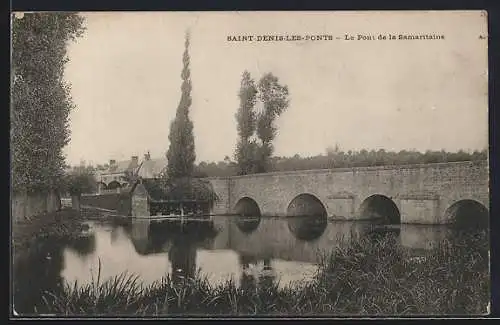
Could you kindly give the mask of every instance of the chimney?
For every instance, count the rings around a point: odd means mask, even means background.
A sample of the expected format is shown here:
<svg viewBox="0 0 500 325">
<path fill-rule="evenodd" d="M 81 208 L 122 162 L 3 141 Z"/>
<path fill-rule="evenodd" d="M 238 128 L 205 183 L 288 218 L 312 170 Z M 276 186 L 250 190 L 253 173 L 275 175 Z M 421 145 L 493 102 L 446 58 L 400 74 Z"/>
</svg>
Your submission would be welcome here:
<svg viewBox="0 0 500 325">
<path fill-rule="evenodd" d="M 116 160 L 112 159 L 109 160 L 109 165 L 111 166 L 115 164 L 116 162 Z"/>
<path fill-rule="evenodd" d="M 148 151 L 145 155 L 144 153 L 144 160 L 150 160 L 150 154 Z"/>
</svg>

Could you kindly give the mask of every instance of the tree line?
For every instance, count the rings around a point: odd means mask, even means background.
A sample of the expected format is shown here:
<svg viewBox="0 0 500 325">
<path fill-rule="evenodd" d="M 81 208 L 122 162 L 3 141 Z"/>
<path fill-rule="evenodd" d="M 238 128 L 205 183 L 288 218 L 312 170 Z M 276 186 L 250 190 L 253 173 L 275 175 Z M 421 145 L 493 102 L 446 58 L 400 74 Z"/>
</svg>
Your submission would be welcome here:
<svg viewBox="0 0 500 325">
<path fill-rule="evenodd" d="M 298 154 L 291 157 L 281 157 L 277 156 L 273 157 L 269 160 L 269 172 L 280 171 L 292 171 L 318 169 L 344 168 L 377 166 L 388 165 L 402 165 L 453 162 L 486 160 L 488 156 L 487 150 L 468 152 L 461 150 L 456 152 L 440 151 L 431 151 L 421 152 L 413 150 L 389 151 L 382 149 L 376 150 L 344 151 L 328 148 L 325 154 L 306 157 L 302 157 Z M 227 159 L 217 162 L 201 162 L 195 166 L 195 175 L 198 177 L 223 177 L 240 175 L 240 170 L 237 162 Z"/>
</svg>

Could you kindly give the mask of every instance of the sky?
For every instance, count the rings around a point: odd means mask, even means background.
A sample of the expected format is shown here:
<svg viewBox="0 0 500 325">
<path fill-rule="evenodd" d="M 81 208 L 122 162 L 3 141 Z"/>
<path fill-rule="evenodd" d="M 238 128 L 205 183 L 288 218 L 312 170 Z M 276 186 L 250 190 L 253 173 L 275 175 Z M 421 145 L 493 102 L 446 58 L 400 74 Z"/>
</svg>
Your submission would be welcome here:
<svg viewBox="0 0 500 325">
<path fill-rule="evenodd" d="M 105 163 L 111 159 L 125 160 L 134 155 L 141 157 L 148 151 L 156 158 L 164 157 L 169 145 L 169 127 L 180 99 L 182 56 L 186 29 L 191 33 L 190 58 L 193 91 L 190 116 L 193 121 L 197 161 L 221 161 L 226 155 L 232 158 L 237 139 L 235 115 L 239 105 L 238 92 L 243 71 L 248 70 L 256 81 L 267 72 L 271 72 L 290 89 L 290 106 L 276 121 L 278 133 L 274 143 L 276 156 L 309 156 L 325 153 L 326 147 L 338 145 L 344 150 L 376 149 L 397 150 L 482 150 L 488 145 L 487 58 L 487 18 L 480 12 L 450 12 L 158 12 L 142 12 L 84 13 L 86 30 L 83 36 L 69 45 L 65 79 L 72 85 L 71 94 L 76 107 L 70 115 L 71 141 L 65 149 L 68 163 L 76 164 L 83 160 L 94 164 Z M 227 36 L 252 35 L 325 35 L 333 36 L 330 41 L 228 42 Z M 356 40 L 358 34 L 368 35 L 431 34 L 445 36 L 439 40 Z M 345 40 L 345 34 L 353 35 L 355 40 Z"/>
</svg>

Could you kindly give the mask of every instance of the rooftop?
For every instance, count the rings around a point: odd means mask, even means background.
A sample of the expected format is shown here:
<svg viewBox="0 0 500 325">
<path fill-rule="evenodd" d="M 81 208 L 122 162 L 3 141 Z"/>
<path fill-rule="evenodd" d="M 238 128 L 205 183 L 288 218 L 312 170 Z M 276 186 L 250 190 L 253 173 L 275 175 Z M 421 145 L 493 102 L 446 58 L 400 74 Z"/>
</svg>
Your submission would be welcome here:
<svg viewBox="0 0 500 325">
<path fill-rule="evenodd" d="M 145 179 L 154 178 L 159 178 L 164 172 L 166 168 L 168 162 L 166 158 L 159 158 L 153 159 L 145 158 L 141 163 L 136 171 L 137 175 L 138 176 Z"/>
</svg>

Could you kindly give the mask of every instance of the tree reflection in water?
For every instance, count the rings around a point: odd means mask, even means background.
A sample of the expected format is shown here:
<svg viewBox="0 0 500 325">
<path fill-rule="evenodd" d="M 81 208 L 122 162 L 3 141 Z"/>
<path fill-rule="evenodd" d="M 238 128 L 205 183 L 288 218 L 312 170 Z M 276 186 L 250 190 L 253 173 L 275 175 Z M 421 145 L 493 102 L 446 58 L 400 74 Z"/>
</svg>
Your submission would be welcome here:
<svg viewBox="0 0 500 325">
<path fill-rule="evenodd" d="M 246 255 L 240 255 L 239 258 L 239 262 L 241 266 L 241 270 L 240 287 L 243 291 L 247 292 L 250 291 L 254 291 L 256 287 L 256 283 L 254 275 L 249 272 L 250 270 L 250 265 L 253 261 L 253 260 L 250 256 Z"/>
<path fill-rule="evenodd" d="M 17 257 L 14 263 L 13 277 L 14 287 L 14 304 L 16 312 L 24 314 L 36 314 L 46 312 L 46 307 L 44 302 L 44 298 L 50 300 L 50 296 L 44 294 L 48 291 L 56 293 L 63 289 L 64 283 L 61 273 L 64 267 L 64 259 L 63 255 L 64 249 L 69 248 L 75 251 L 81 256 L 87 256 L 95 251 L 95 236 L 92 234 L 86 236 L 68 237 L 53 237 L 41 238 Z"/>
<path fill-rule="evenodd" d="M 88 235 L 75 237 L 76 238 L 71 238 L 67 239 L 67 247 L 72 249 L 77 252 L 79 256 L 84 257 L 85 257 L 91 254 L 95 251 L 96 247 L 96 242 L 95 233 L 94 235 L 93 233 Z"/>
<path fill-rule="evenodd" d="M 262 288 L 266 290 L 272 288 L 275 283 L 276 277 L 269 258 L 267 258 L 263 260 L 263 266 L 262 270 L 259 275 L 259 284 Z"/>
<path fill-rule="evenodd" d="M 183 239 L 182 237 L 178 237 L 172 240 L 172 245 L 168 253 L 168 257 L 170 262 L 172 266 L 172 279 L 176 282 L 186 278 L 193 278 L 195 274 L 196 270 L 196 262 L 197 248 L 191 241 Z"/>
<path fill-rule="evenodd" d="M 56 292 L 63 287 L 63 280 L 60 275 L 63 267 L 63 249 L 59 240 L 49 238 L 38 241 L 14 261 L 13 283 L 14 287 L 14 307 L 17 313 L 26 315 L 38 313 L 46 311 L 43 303 L 42 296 L 45 291 L 49 291 Z"/>
<path fill-rule="evenodd" d="M 239 256 L 239 262 L 241 267 L 240 288 L 246 292 L 253 292 L 257 290 L 264 291 L 274 286 L 276 281 L 276 276 L 271 264 L 271 258 L 265 258 L 261 259 L 244 254 Z"/>
<path fill-rule="evenodd" d="M 183 224 L 178 221 L 166 221 L 160 223 L 152 224 L 149 233 L 150 241 L 156 248 L 160 247 L 168 249 L 168 258 L 172 266 L 171 276 L 174 281 L 178 282 L 183 279 L 188 278 L 194 278 L 197 269 L 196 262 L 197 251 L 199 247 L 210 246 L 216 236 L 217 232 L 212 223 L 204 222 L 189 221 Z"/>
</svg>

